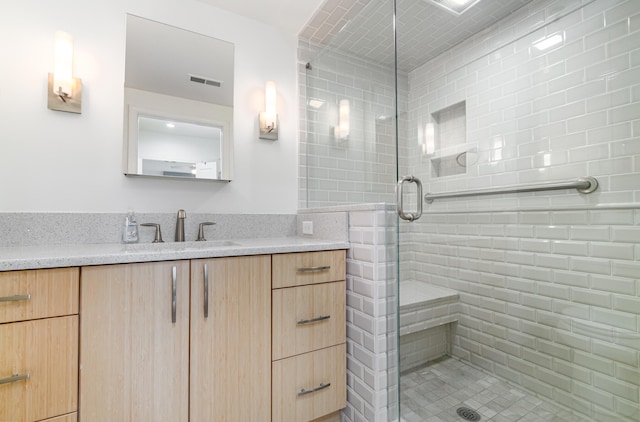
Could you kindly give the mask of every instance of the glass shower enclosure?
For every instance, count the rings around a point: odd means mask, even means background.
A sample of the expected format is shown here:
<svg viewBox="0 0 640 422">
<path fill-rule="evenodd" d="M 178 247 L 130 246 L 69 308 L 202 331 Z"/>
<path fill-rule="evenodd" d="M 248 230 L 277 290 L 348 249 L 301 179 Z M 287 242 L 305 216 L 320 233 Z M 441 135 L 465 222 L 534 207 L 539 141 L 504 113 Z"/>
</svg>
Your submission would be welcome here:
<svg viewBox="0 0 640 422">
<path fill-rule="evenodd" d="M 300 156 L 300 207 L 360 213 L 350 220 L 352 240 L 358 246 L 370 228 L 376 236 L 374 266 L 380 270 L 379 296 L 362 296 L 361 268 L 371 260 L 351 253 L 350 334 L 347 420 L 390 421 L 640 421 L 640 2 L 632 0 L 394 0 L 327 1 L 300 38 L 301 113 Z M 373 321 L 374 346 L 367 345 L 365 318 L 370 315 L 384 318 L 383 337 Z M 371 210 L 372 223 L 359 227 L 362 210 Z M 368 303 L 379 311 L 367 313 Z"/>
</svg>

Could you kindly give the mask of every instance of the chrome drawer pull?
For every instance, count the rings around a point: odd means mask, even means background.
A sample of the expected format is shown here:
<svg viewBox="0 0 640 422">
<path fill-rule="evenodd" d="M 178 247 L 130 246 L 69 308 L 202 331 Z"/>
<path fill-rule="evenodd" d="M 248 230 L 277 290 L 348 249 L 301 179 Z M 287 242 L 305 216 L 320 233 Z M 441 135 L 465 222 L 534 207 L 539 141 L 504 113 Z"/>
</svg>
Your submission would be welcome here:
<svg viewBox="0 0 640 422">
<path fill-rule="evenodd" d="M 31 374 L 27 373 L 25 374 L 15 374 L 10 377 L 2 379 L 0 379 L 0 384 L 4 384 L 11 383 L 27 379 L 29 379 Z"/>
<path fill-rule="evenodd" d="M 209 277 L 208 264 L 204 264 L 204 318 L 208 318 L 209 312 Z"/>
<path fill-rule="evenodd" d="M 0 297 L 0 302 L 4 302 L 23 301 L 32 299 L 30 294 L 25 294 L 27 295 L 17 295 L 4 297 Z"/>
<path fill-rule="evenodd" d="M 301 389 L 301 391 L 296 395 L 299 396 L 303 396 L 309 394 L 328 388 L 331 384 L 332 383 L 326 383 L 328 384 L 321 383 L 320 386 L 317 387 L 310 390 Z"/>
<path fill-rule="evenodd" d="M 328 270 L 332 267 L 328 266 L 316 266 L 314 267 L 309 267 L 297 268 L 297 272 L 308 272 L 321 271 Z"/>
<path fill-rule="evenodd" d="M 311 319 L 304 320 L 300 320 L 296 323 L 299 325 L 303 325 L 306 324 L 313 323 L 321 321 L 330 319 L 330 315 L 325 315 L 327 316 L 321 316 Z"/>
<path fill-rule="evenodd" d="M 176 323 L 177 315 L 177 267 L 173 265 L 172 270 L 172 302 L 171 313 L 172 323 Z"/>
</svg>

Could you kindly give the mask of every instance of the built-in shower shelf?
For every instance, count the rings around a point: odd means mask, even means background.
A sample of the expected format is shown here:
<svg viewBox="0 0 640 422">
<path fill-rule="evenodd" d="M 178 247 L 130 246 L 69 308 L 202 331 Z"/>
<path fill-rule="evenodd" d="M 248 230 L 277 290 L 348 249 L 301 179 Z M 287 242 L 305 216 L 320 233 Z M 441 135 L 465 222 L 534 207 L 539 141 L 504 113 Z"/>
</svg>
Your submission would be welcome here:
<svg viewBox="0 0 640 422">
<path fill-rule="evenodd" d="M 458 292 L 447 288 L 431 285 L 427 283 L 415 281 L 406 281 L 401 283 L 400 288 L 400 335 L 410 334 L 441 325 L 457 321 L 458 317 L 459 296 Z"/>
</svg>

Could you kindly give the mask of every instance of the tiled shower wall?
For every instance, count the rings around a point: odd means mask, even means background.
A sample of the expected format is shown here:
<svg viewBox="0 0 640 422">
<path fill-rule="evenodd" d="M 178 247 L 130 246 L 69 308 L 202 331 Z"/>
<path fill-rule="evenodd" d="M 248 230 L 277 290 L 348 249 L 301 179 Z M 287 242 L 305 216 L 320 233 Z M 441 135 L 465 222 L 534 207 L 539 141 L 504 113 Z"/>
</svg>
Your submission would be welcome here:
<svg viewBox="0 0 640 422">
<path fill-rule="evenodd" d="M 409 142 L 405 148 L 411 164 L 404 170 L 421 178 L 427 191 L 439 192 L 536 183 L 590 176 L 597 177 L 601 188 L 590 196 L 568 191 L 482 197 L 461 200 L 438 201 L 426 207 L 421 221 L 401 225 L 401 279 L 415 279 L 452 288 L 461 294 L 460 320 L 453 334 L 453 355 L 597 420 L 639 421 L 640 417 L 640 149 L 640 1 L 597 0 L 592 2 L 539 2 L 508 17 L 499 24 L 409 74 Z M 439 154 L 423 155 L 419 127 L 430 121 L 430 114 L 465 100 L 467 117 L 466 164 L 463 175 L 436 177 L 431 160 Z M 562 44 L 540 53 L 531 43 L 556 34 L 564 36 Z M 529 34 L 530 28 L 545 21 L 551 23 Z M 565 5 L 564 17 L 557 19 L 558 5 Z"/>
<path fill-rule="evenodd" d="M 640 260 L 640 209 L 604 209 L 600 210 L 568 210 L 459 213 L 450 214 L 428 213 L 412 226 L 411 234 L 402 234 L 406 241 L 402 265 L 406 267 L 405 277 L 447 287 L 461 292 L 459 322 L 453 332 L 453 355 L 597 420 L 636 421 L 640 419 Z"/>
<path fill-rule="evenodd" d="M 591 2 L 569 1 L 534 1 L 487 30 L 409 73 L 409 140 L 404 152 L 411 162 L 405 170 L 421 178 L 427 191 L 439 192 L 544 182 L 590 176 L 598 178 L 601 188 L 592 195 L 578 195 L 569 191 L 551 194 L 547 192 L 537 195 L 478 197 L 463 201 L 448 201 L 431 205 L 430 209 L 460 210 L 489 205 L 493 210 L 514 207 L 537 208 L 640 202 L 640 2 L 632 0 L 596 0 Z M 436 149 L 431 155 L 423 155 L 424 127 L 441 110 L 464 101 L 466 106 L 466 145 L 457 146 L 455 153 L 468 151 L 463 175 L 436 177 L 432 161 L 449 152 Z M 562 42 L 542 52 L 534 46 L 539 40 L 561 35 Z"/>
<path fill-rule="evenodd" d="M 397 270 L 396 245 L 396 217 L 393 207 L 383 204 L 370 204 L 368 205 L 349 207 L 349 238 L 351 245 L 347 259 L 347 407 L 343 412 L 344 420 L 351 422 L 387 422 L 390 415 L 397 411 L 397 355 L 395 307 Z"/>
<path fill-rule="evenodd" d="M 318 49 L 306 41 L 300 40 L 299 50 L 302 57 L 312 56 L 309 70 L 304 62 L 299 64 L 300 88 L 301 95 L 300 114 L 301 120 L 299 158 L 299 208 L 322 207 L 343 204 L 393 202 L 396 174 L 395 96 L 394 73 L 393 69 L 342 54 L 329 48 L 316 55 L 308 53 Z M 345 99 L 350 103 L 350 133 L 347 139 L 338 139 L 333 132 L 338 123 L 338 102 Z M 310 100 L 317 100 L 317 108 L 308 105 Z M 406 75 L 403 82 L 406 87 Z"/>
<path fill-rule="evenodd" d="M 453 339 L 453 354 L 596 420 L 639 421 L 640 390 L 640 245 L 640 2 L 633 0 L 536 0 L 512 15 L 400 79 L 399 173 L 420 176 L 427 191 L 438 192 L 544 182 L 587 176 L 597 177 L 601 188 L 590 196 L 564 191 L 440 201 L 425 206 L 425 215 L 416 223 L 401 223 L 401 278 L 426 281 L 461 291 L 462 311 Z M 363 129 L 354 139 L 355 153 L 331 137 L 331 113 L 322 116 L 302 103 L 300 207 L 395 200 L 393 193 L 395 177 L 390 166 L 379 166 L 377 139 L 378 122 L 365 111 L 378 110 L 380 97 L 384 116 L 391 105 L 377 91 L 389 92 L 388 74 L 371 85 L 372 69 L 386 70 L 358 59 L 326 52 L 310 73 L 300 66 L 303 98 L 327 95 L 334 106 L 343 95 L 354 92 Z M 459 151 L 469 151 L 462 174 L 436 178 L 431 161 L 447 151 L 424 154 L 423 126 L 435 112 L 465 101 L 466 141 Z M 376 388 L 384 388 L 375 374 L 382 366 L 350 365 L 363 381 L 350 385 L 348 416 L 351 420 L 383 421 Z M 561 45 L 539 53 L 531 43 L 559 33 L 564 37 Z M 378 343 L 373 349 L 353 348 L 364 362 L 388 352 Z M 352 342 L 372 337 L 351 321 Z M 394 130 L 381 118 L 383 143 Z M 381 285 L 382 280 L 361 278 L 365 282 Z M 396 323 L 389 312 L 387 328 Z M 352 256 L 352 262 L 369 262 Z M 354 301 L 353 310 L 365 302 Z"/>
</svg>

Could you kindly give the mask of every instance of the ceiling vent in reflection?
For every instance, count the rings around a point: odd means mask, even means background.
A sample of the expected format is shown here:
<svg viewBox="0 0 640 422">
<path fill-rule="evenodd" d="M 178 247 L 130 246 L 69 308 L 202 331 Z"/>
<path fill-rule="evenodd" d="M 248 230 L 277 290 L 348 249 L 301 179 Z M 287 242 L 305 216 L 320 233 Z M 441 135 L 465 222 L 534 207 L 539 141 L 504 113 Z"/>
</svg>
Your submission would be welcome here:
<svg viewBox="0 0 640 422">
<path fill-rule="evenodd" d="M 193 82 L 216 87 L 221 87 L 223 82 L 204 77 L 191 74 L 188 74 L 189 77 L 191 82 Z"/>
<path fill-rule="evenodd" d="M 430 2 L 456 15 L 460 15 L 465 12 L 481 0 L 430 0 Z"/>
</svg>

